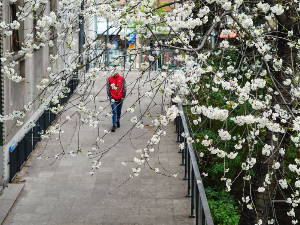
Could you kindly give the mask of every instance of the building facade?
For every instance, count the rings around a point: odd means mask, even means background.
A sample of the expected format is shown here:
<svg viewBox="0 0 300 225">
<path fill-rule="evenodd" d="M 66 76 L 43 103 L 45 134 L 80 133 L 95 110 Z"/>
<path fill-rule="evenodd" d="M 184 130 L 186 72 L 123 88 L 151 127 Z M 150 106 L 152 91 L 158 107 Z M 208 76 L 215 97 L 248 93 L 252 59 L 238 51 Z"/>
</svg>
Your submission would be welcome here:
<svg viewBox="0 0 300 225">
<path fill-rule="evenodd" d="M 48 105 L 39 101 L 40 97 L 44 99 L 50 99 L 59 93 L 62 85 L 55 86 L 53 92 L 38 90 L 37 86 L 43 78 L 47 78 L 51 73 L 59 75 L 66 69 L 71 62 L 71 56 L 66 55 L 67 47 L 64 45 L 57 45 L 61 37 L 57 34 L 61 29 L 55 29 L 45 34 L 45 37 L 38 39 L 38 32 L 35 28 L 37 19 L 43 15 L 49 15 L 51 11 L 55 12 L 58 5 L 58 0 L 51 0 L 35 11 L 28 7 L 24 10 L 30 15 L 23 20 L 19 18 L 20 28 L 13 31 L 11 35 L 4 36 L 2 31 L 1 40 L 1 59 L 0 108 L 0 115 L 11 115 L 15 112 L 26 111 L 24 118 L 18 118 L 16 117 L 12 120 L 7 120 L 1 116 L 0 159 L 0 189 L 13 180 L 16 174 L 23 166 L 40 137 L 36 131 L 48 128 L 37 123 L 42 115 L 45 115 L 45 110 Z M 24 6 L 24 0 L 20 0 L 13 3 L 8 0 L 3 0 L 1 11 L 2 21 L 9 24 L 18 19 L 17 17 L 19 8 Z M 15 82 L 9 79 L 3 68 L 11 63 L 15 63 L 14 69 L 17 75 L 22 77 L 21 81 Z M 33 42 L 35 47 L 25 50 L 31 57 L 25 54 L 19 54 L 27 42 Z M 32 102 L 30 110 L 25 111 L 24 106 Z M 19 144 L 20 149 L 22 144 L 25 144 L 20 151 L 15 150 Z M 62 57 L 58 57 L 57 60 L 52 60 L 54 56 L 65 55 Z M 20 120 L 23 124 L 19 126 L 15 123 Z M 78 49 L 78 43 L 75 44 L 74 49 Z M 49 44 L 50 39 L 54 44 Z M 37 124 L 33 128 L 32 124 Z"/>
</svg>

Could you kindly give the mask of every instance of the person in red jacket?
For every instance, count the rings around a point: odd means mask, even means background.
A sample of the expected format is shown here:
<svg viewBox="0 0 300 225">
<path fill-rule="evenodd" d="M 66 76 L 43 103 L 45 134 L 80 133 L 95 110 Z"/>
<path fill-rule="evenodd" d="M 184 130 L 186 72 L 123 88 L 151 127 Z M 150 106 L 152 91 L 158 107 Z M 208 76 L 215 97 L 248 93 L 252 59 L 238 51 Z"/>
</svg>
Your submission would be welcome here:
<svg viewBox="0 0 300 225">
<path fill-rule="evenodd" d="M 107 94 L 111 102 L 112 111 L 113 111 L 112 121 L 113 125 L 112 132 L 115 132 L 116 128 L 120 127 L 120 123 L 121 111 L 124 98 L 125 98 L 127 89 L 125 80 L 122 76 L 117 73 L 114 73 L 114 75 L 108 78 L 107 83 Z"/>
</svg>

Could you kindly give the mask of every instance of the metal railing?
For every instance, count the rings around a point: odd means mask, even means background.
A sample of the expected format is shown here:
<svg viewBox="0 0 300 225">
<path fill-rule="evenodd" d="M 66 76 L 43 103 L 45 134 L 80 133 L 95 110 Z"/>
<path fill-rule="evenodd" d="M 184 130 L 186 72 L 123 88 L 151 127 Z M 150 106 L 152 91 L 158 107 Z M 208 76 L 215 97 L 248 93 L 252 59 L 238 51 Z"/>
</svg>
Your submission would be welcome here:
<svg viewBox="0 0 300 225">
<path fill-rule="evenodd" d="M 177 138 L 177 142 L 184 143 L 184 148 L 178 152 L 182 154 L 182 160 L 181 165 L 185 167 L 184 172 L 184 180 L 187 180 L 187 197 L 191 197 L 190 217 L 196 218 L 196 225 L 214 225 L 213 221 L 209 207 L 204 188 L 202 182 L 200 174 L 196 157 L 194 151 L 192 143 L 187 143 L 187 138 L 190 137 L 188 127 L 186 121 L 185 114 L 179 116 L 175 119 Z M 182 136 L 183 132 L 187 133 L 187 137 Z M 183 112 L 182 106 L 179 106 L 179 110 Z"/>
<path fill-rule="evenodd" d="M 10 176 L 9 181 L 12 182 L 15 178 L 17 174 L 22 168 L 31 154 L 31 153 L 35 148 L 39 142 L 41 138 L 41 131 L 45 131 L 54 121 L 57 116 L 49 110 L 45 110 L 41 115 L 35 122 L 36 126 L 28 130 L 28 132 L 16 144 L 9 152 L 10 162 L 9 161 L 10 167 Z M 65 104 L 71 96 L 77 87 L 79 83 L 79 79 L 72 79 L 67 85 L 68 88 L 70 88 L 70 92 L 68 93 L 66 98 L 60 99 L 60 104 Z"/>
</svg>

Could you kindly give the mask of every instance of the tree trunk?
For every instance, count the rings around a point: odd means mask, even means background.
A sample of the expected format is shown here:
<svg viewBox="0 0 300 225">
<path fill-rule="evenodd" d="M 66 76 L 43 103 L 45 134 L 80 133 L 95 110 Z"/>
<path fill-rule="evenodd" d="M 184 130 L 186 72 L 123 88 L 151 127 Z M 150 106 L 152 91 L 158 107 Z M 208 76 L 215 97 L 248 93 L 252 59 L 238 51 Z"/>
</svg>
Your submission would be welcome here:
<svg viewBox="0 0 300 225">
<path fill-rule="evenodd" d="M 263 221 L 262 225 L 268 224 L 268 220 L 274 219 L 272 209 L 272 202 L 276 195 L 276 186 L 278 185 L 276 179 L 283 179 L 277 176 L 275 180 L 276 172 L 272 167 L 275 161 L 278 157 L 278 150 L 282 148 L 286 150 L 289 146 L 291 132 L 290 134 L 287 123 L 282 123 L 279 118 L 276 122 L 283 126 L 286 130 L 286 134 L 268 132 L 265 137 L 265 144 L 273 146 L 276 153 L 266 156 L 262 155 L 258 157 L 256 175 L 252 182 L 252 191 L 257 214 L 255 215 L 255 210 L 245 210 L 241 217 L 240 224 L 246 224 L 241 221 L 250 221 L 246 217 L 255 218 L 251 224 L 256 224 L 259 220 Z M 296 56 L 288 45 L 288 41 L 283 39 L 288 36 L 288 31 L 292 30 L 293 26 L 289 11 L 285 11 L 281 16 L 277 16 L 278 24 L 278 35 L 277 48 L 278 58 L 283 59 L 282 68 L 291 67 L 293 64 L 293 58 Z M 270 74 L 276 82 L 277 89 L 273 87 L 274 91 L 278 91 L 282 95 L 273 95 L 271 106 L 272 111 L 275 113 L 274 106 L 278 104 L 280 108 L 288 111 L 292 110 L 291 97 L 291 85 L 287 86 L 283 85 L 283 81 L 286 80 L 286 74 L 284 77 L 282 71 L 278 71 L 273 74 L 275 75 Z M 264 187 L 266 175 L 272 173 L 270 180 L 271 184 L 265 186 L 266 190 L 262 193 L 257 191 L 259 187 Z M 275 134 L 278 138 L 278 141 L 274 141 L 271 137 Z M 274 5 L 274 1 L 269 1 L 272 7 Z M 270 70 L 272 67 L 273 61 L 270 64 Z"/>
</svg>

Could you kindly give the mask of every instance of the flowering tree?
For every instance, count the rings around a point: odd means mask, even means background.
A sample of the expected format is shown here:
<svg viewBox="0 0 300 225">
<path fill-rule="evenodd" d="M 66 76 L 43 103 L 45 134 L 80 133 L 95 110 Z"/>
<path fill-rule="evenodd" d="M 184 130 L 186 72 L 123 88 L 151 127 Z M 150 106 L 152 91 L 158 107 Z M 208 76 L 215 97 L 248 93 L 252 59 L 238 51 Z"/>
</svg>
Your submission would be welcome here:
<svg viewBox="0 0 300 225">
<path fill-rule="evenodd" d="M 146 43 L 150 38 L 155 45 L 139 44 L 129 53 L 135 60 L 142 55 L 147 59 L 141 64 L 140 75 L 135 79 L 153 83 L 152 89 L 138 96 L 137 101 L 143 98 L 153 98 L 158 92 L 172 98 L 173 103 L 183 104 L 186 112 L 191 114 L 189 118 L 192 137 L 188 137 L 188 142 L 195 143 L 199 160 L 202 164 L 203 175 L 209 177 L 209 161 L 221 163 L 221 172 L 222 176 L 218 177 L 228 192 L 235 186 L 243 190 L 241 198 L 244 213 L 241 222 L 247 214 L 255 224 L 278 224 L 272 200 L 277 196 L 286 199 L 289 218 L 292 224 L 297 224 L 295 209 L 299 204 L 300 171 L 298 167 L 300 160 L 298 150 L 300 138 L 298 134 L 300 129 L 299 104 L 300 91 L 298 83 L 299 77 L 299 29 L 298 0 L 290 1 L 267 0 L 263 1 L 221 0 L 177 1 L 160 4 L 155 1 L 131 1 L 119 9 L 114 1 L 62 1 L 47 15 L 36 11 L 47 6 L 48 1 L 26 1 L 17 14 L 12 24 L 4 21 L 0 23 L 1 33 L 7 38 L 12 35 L 19 29 L 21 21 L 28 18 L 34 20 L 33 34 L 20 41 L 18 55 L 31 58 L 31 50 L 48 46 L 57 48 L 57 54 L 50 54 L 51 64 L 68 54 L 71 57 L 65 69 L 51 73 L 51 67 L 47 68 L 48 72 L 37 87 L 40 92 L 35 100 L 25 105 L 24 109 L 1 117 L 2 121 L 14 120 L 17 125 L 22 125 L 22 119 L 33 104 L 45 103 L 53 113 L 60 114 L 69 109 L 68 104 L 59 105 L 59 99 L 64 98 L 67 92 L 66 81 L 85 68 L 88 58 L 99 46 L 104 50 L 89 60 L 89 64 L 103 56 L 107 49 L 115 48 L 112 43 L 106 43 L 88 35 L 85 27 L 94 15 L 105 18 L 112 24 L 108 29 L 115 29 L 115 35 L 120 35 L 121 41 L 129 37 L 122 29 L 131 24 L 135 27 L 136 37 Z M 121 72 L 123 64 L 127 69 L 132 68 L 133 62 L 124 62 L 123 55 L 114 61 L 118 68 L 108 67 L 103 63 L 87 72 L 77 91 L 80 95 L 80 102 L 72 106 L 77 108 L 76 113 L 67 117 L 65 122 L 79 115 L 82 124 L 87 123 L 92 130 L 99 125 L 98 115 L 106 113 L 104 108 L 88 109 L 85 105 L 96 97 L 88 94 L 93 84 L 100 74 L 106 78 L 117 70 Z M 164 108 L 160 116 L 152 121 L 157 129 L 143 150 L 139 150 L 140 157 L 134 159 L 133 177 L 138 175 L 142 165 L 147 163 L 162 135 L 166 134 L 165 127 L 181 113 L 175 105 Z M 87 153 L 88 157 L 98 157 L 94 164 L 93 169 L 99 169 L 101 159 L 107 151 L 102 149 L 101 145 L 110 131 L 105 131 L 104 135 L 99 136 L 91 150 Z M 157 71 L 148 76 L 156 60 L 165 56 L 167 51 L 174 51 L 177 55 L 173 58 L 182 69 L 169 69 L 169 60 Z M 16 62 L 12 60 L 2 70 L 8 78 L 17 83 L 23 79 L 15 71 Z M 62 134 L 63 124 L 57 124 L 49 128 L 41 137 L 48 139 L 53 135 Z M 131 129 L 143 129 L 142 117 L 150 115 L 146 112 L 137 117 L 131 118 L 134 125 Z M 60 90 L 47 101 L 45 92 L 52 92 L 59 86 Z M 12 54 L 8 50 L 1 59 L 4 64 Z M 69 52 L 62 54 L 62 45 L 68 46 Z M 78 39 L 85 39 L 85 44 L 77 46 Z M 136 105 L 132 105 L 126 113 L 134 112 Z M 159 54 L 149 56 L 148 51 L 154 50 Z M 66 153 L 62 152 L 52 157 L 57 158 Z M 214 45 L 214 33 L 219 38 Z M 133 88 L 135 83 L 129 83 L 128 88 Z M 235 33 L 235 39 L 230 38 L 231 33 Z M 225 38 L 219 39 L 221 32 Z M 73 151 L 68 154 L 77 155 Z"/>
</svg>

